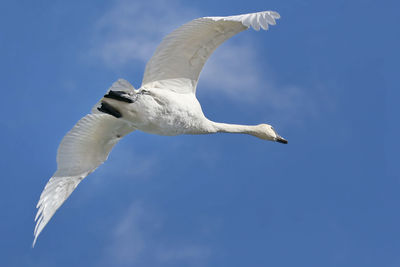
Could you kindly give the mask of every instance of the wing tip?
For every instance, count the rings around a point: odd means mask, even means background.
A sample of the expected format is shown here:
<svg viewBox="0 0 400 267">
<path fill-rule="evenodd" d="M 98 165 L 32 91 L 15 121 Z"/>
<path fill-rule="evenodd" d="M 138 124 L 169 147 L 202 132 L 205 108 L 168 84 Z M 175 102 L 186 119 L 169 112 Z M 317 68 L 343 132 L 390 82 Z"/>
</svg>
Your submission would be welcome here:
<svg viewBox="0 0 400 267">
<path fill-rule="evenodd" d="M 41 216 L 35 227 L 34 232 L 34 239 L 32 244 L 32 248 L 34 248 L 35 245 L 38 237 L 40 234 L 43 228 L 42 226 L 41 228 L 42 219 L 41 221 L 42 217 Z M 39 229 L 40 228 L 42 229 Z"/>
<path fill-rule="evenodd" d="M 271 16 L 275 19 L 280 19 L 281 17 L 281 16 L 278 12 L 274 11 L 268 11 Z"/>
<path fill-rule="evenodd" d="M 36 236 L 35 235 L 34 240 L 32 243 L 32 248 L 34 248 L 36 243 L 37 239 L 38 236 Z"/>
<path fill-rule="evenodd" d="M 202 19 L 210 19 L 216 21 L 222 20 L 225 21 L 236 21 L 242 23 L 242 25 L 248 28 L 252 28 L 257 31 L 258 31 L 262 28 L 264 30 L 268 30 L 268 25 L 276 25 L 276 24 L 275 20 L 281 18 L 280 14 L 278 12 L 274 11 L 260 11 L 262 12 L 257 12 L 238 15 L 221 17 L 205 17 Z"/>
</svg>

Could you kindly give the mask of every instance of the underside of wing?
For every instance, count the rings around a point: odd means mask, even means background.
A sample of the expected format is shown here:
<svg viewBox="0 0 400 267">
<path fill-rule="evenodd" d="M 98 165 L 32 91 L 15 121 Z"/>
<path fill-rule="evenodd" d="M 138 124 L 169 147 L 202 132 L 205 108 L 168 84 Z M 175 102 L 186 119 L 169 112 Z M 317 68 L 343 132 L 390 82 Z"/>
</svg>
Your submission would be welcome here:
<svg viewBox="0 0 400 267">
<path fill-rule="evenodd" d="M 108 155 L 115 144 L 125 135 L 135 130 L 125 122 L 107 114 L 88 114 L 79 121 L 64 137 L 58 149 L 57 158 L 57 170 L 46 185 L 41 195 L 37 206 L 38 210 L 35 221 L 37 221 L 34 233 L 34 245 L 38 236 L 49 221 L 56 211 L 64 202 L 83 179 L 107 159 Z"/>
<path fill-rule="evenodd" d="M 226 40 L 238 33 L 252 26 L 256 30 L 262 29 L 267 30 L 269 25 L 275 25 L 275 20 L 280 17 L 278 13 L 271 11 L 262 12 L 224 17 L 207 17 L 196 19 L 180 27 L 165 37 L 156 50 L 152 58 L 147 63 L 142 83 L 142 87 L 155 88 L 165 88 L 180 93 L 195 93 L 195 91 L 200 73 L 205 63 L 214 50 Z"/>
</svg>

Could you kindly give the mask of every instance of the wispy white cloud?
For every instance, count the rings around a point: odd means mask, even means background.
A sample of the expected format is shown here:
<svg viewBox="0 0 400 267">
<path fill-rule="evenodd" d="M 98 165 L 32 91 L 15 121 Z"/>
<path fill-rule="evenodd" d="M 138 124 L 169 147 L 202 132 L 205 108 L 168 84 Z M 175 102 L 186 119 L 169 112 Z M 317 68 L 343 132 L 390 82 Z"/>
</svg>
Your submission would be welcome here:
<svg viewBox="0 0 400 267">
<path fill-rule="evenodd" d="M 131 134 L 123 140 L 124 144 L 116 144 L 117 147 L 112 150 L 107 161 L 92 175 L 96 175 L 95 179 L 90 178 L 85 180 L 86 183 L 90 183 L 90 187 L 97 187 L 97 190 L 91 190 L 87 191 L 83 198 L 90 198 L 95 195 L 102 194 L 103 190 L 107 191 L 109 186 L 128 182 L 132 180 L 136 180 L 151 179 L 158 171 L 159 158 L 155 154 L 139 152 L 135 150 L 136 146 L 137 138 L 134 137 L 135 133 Z"/>
<path fill-rule="evenodd" d="M 261 91 L 261 85 L 263 81 L 262 75 L 258 69 L 259 67 L 259 63 L 257 63 L 257 57 L 254 51 L 255 48 L 247 41 L 232 42 L 228 42 L 219 47 L 215 53 L 210 58 L 206 64 L 201 74 L 199 81 L 201 87 L 209 93 L 213 91 L 219 91 L 231 97 L 244 100 L 245 101 L 252 101 L 258 98 Z"/>
<path fill-rule="evenodd" d="M 139 1 L 117 0 L 114 6 L 97 21 L 95 25 L 93 40 L 93 55 L 101 58 L 107 66 L 114 68 L 122 68 L 128 63 L 135 61 L 146 63 L 150 58 L 163 37 L 175 28 L 196 17 L 194 10 L 182 6 L 177 2 L 173 0 L 169 1 L 157 0 Z"/>
<path fill-rule="evenodd" d="M 139 264 L 144 263 L 156 266 L 162 265 L 166 263 L 179 263 L 190 262 L 192 267 L 194 262 L 204 262 L 212 255 L 210 247 L 194 243 L 190 240 L 185 240 L 177 245 L 173 241 L 169 241 L 157 236 L 158 230 L 162 230 L 164 220 L 161 212 L 157 212 L 147 206 L 142 202 L 134 202 L 130 206 L 116 221 L 118 222 L 114 230 L 111 235 L 100 265 L 108 266 L 116 264 L 120 266 L 132 266 L 132 264 Z"/>
<path fill-rule="evenodd" d="M 157 257 L 159 261 L 163 263 L 170 262 L 175 262 L 190 261 L 191 263 L 201 261 L 206 259 L 210 257 L 212 253 L 210 249 L 206 247 L 197 245 L 186 245 L 181 246 L 169 247 L 162 247 L 158 249 Z"/>
<path fill-rule="evenodd" d="M 139 256 L 144 250 L 146 246 L 140 226 L 139 220 L 143 219 L 143 210 L 139 203 L 135 205 L 131 205 L 122 218 L 120 218 L 119 222 L 112 234 L 111 242 L 107 249 L 106 253 L 111 256 L 111 260 L 116 263 L 129 264 L 134 263 Z"/>
<path fill-rule="evenodd" d="M 159 159 L 157 155 L 151 154 L 143 154 L 143 150 L 140 154 L 135 150 L 135 144 L 137 147 L 137 137 L 135 132 L 130 134 L 127 140 L 123 140 L 124 144 L 120 144 L 117 149 L 118 149 L 118 153 L 113 153 L 110 157 L 108 161 L 112 167 L 108 168 L 104 171 L 104 175 L 112 175 L 117 169 L 119 176 L 123 179 L 132 179 L 133 177 L 136 179 L 145 179 L 151 177 L 154 173 L 154 171 L 159 163 Z"/>
</svg>

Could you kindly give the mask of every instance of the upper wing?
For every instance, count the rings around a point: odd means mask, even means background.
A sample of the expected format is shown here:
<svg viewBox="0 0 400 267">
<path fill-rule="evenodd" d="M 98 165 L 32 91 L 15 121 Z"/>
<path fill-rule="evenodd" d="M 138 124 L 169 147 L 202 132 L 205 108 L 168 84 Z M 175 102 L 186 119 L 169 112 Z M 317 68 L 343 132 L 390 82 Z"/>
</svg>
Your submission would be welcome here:
<svg viewBox="0 0 400 267">
<path fill-rule="evenodd" d="M 195 92 L 199 75 L 206 61 L 215 49 L 226 40 L 238 33 L 252 26 L 256 30 L 262 29 L 267 30 L 269 25 L 275 25 L 275 19 L 281 18 L 278 13 L 271 11 L 262 12 L 224 17 L 205 17 L 194 20 L 180 27 L 165 37 L 156 50 L 152 58 L 147 63 L 142 83 L 142 87 L 157 88 L 167 88 L 174 91 L 182 93 Z"/>
<path fill-rule="evenodd" d="M 43 229 L 57 210 L 69 196 L 81 181 L 107 159 L 109 153 L 115 144 L 125 135 L 135 130 L 125 122 L 107 114 L 88 114 L 79 121 L 64 137 L 59 146 L 57 156 L 57 170 L 46 185 L 41 195 L 37 205 L 38 211 L 35 220 L 37 220 L 36 226 L 34 232 L 34 246 L 38 236 Z"/>
</svg>

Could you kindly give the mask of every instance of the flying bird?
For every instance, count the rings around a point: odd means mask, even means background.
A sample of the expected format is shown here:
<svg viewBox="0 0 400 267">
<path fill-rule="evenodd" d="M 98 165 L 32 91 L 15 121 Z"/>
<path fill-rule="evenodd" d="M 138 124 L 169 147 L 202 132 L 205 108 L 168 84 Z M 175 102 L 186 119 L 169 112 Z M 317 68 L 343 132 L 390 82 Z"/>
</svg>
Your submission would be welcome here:
<svg viewBox="0 0 400 267">
<path fill-rule="evenodd" d="M 206 61 L 217 47 L 232 36 L 251 27 L 257 31 L 261 28 L 267 30 L 270 25 L 275 25 L 280 16 L 277 12 L 269 11 L 255 13 L 222 17 L 206 17 L 195 19 L 180 27 L 165 37 L 146 66 L 141 87 L 137 90 L 126 80 L 120 79 L 112 85 L 101 100 L 92 108 L 91 113 L 83 117 L 64 137 L 59 146 L 57 154 L 57 169 L 44 188 L 37 205 L 38 210 L 35 218 L 36 224 L 34 231 L 33 247 L 39 235 L 57 210 L 70 195 L 82 180 L 106 160 L 112 148 L 121 138 L 135 130 L 140 130 L 149 133 L 170 136 L 185 134 L 239 133 L 252 135 L 261 139 L 287 144 L 286 140 L 277 133 L 270 124 L 261 124 L 252 126 L 230 124 L 214 122 L 206 118 L 196 97 L 196 89 L 200 73 Z"/>
</svg>

